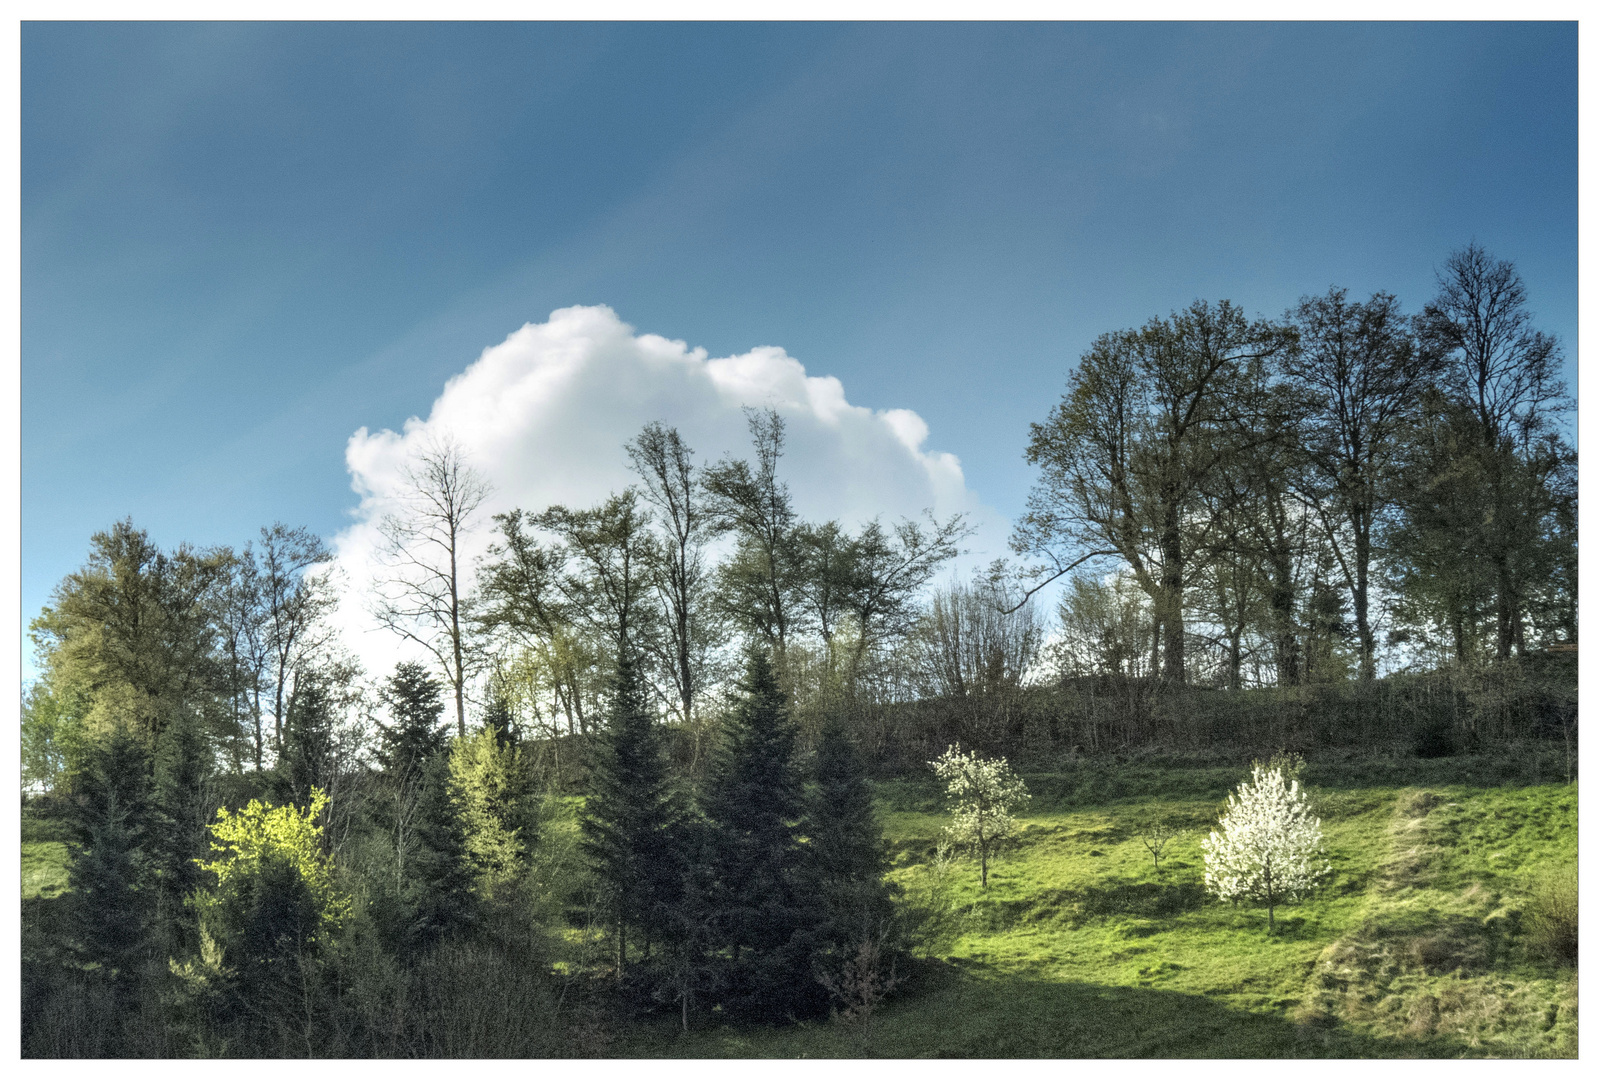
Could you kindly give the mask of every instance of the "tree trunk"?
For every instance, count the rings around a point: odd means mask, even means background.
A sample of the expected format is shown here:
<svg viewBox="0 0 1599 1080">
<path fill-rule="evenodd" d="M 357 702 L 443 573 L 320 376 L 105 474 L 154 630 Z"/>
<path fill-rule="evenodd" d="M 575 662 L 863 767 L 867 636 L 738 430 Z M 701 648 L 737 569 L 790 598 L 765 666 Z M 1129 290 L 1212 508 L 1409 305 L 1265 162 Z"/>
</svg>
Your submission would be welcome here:
<svg viewBox="0 0 1599 1080">
<path fill-rule="evenodd" d="M 1495 565 L 1497 584 L 1496 619 L 1497 639 L 1496 655 L 1499 660 L 1505 660 L 1510 657 L 1517 636 L 1516 632 L 1519 615 L 1517 599 L 1507 553 L 1501 552 L 1495 556 Z"/>
<path fill-rule="evenodd" d="M 1371 554 L 1370 531 L 1370 512 L 1360 507 L 1353 515 L 1355 577 L 1353 598 L 1357 628 L 1359 653 L 1358 678 L 1364 683 L 1375 679 L 1375 640 L 1369 617 L 1369 566 Z"/>
<path fill-rule="evenodd" d="M 1161 585 L 1160 592 L 1165 641 L 1163 677 L 1182 686 L 1186 681 L 1185 648 L 1183 625 L 1183 555 L 1177 510 L 1174 505 L 1168 512 L 1160 543 L 1162 552 Z"/>
</svg>

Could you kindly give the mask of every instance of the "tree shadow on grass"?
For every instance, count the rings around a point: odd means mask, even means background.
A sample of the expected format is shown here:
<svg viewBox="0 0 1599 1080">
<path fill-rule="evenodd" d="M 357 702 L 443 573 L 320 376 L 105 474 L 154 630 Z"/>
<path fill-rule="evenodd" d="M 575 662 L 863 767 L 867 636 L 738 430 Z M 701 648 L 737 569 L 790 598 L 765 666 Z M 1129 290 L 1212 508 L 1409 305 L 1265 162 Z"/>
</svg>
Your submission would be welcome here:
<svg viewBox="0 0 1599 1080">
<path fill-rule="evenodd" d="M 875 1053 L 882 1057 L 1071 1058 L 1115 1058 L 1458 1057 L 1468 1050 L 1441 1038 L 1423 1041 L 1374 1038 L 1338 1025 L 1313 1027 L 1296 1023 L 1289 1015 L 1253 1012 L 1213 996 L 1151 988 L 1009 978 L 984 978 L 976 973 L 952 972 L 924 983 L 922 992 L 902 999 L 883 1013 Z"/>
</svg>

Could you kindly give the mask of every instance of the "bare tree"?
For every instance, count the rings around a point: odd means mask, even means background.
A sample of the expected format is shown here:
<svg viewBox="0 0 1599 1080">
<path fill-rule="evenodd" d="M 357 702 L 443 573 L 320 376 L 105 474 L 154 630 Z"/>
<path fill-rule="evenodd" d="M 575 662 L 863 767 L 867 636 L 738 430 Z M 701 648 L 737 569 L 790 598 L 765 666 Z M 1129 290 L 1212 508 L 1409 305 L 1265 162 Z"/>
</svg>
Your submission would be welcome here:
<svg viewBox="0 0 1599 1080">
<path fill-rule="evenodd" d="M 926 690 L 937 696 L 963 697 L 1017 688 L 1037 659 L 1043 642 L 1044 628 L 1034 605 L 1028 600 L 1014 606 L 1004 582 L 1006 566 L 998 560 L 969 584 L 957 583 L 935 592 L 920 622 L 925 661 L 923 674 Z"/>
<path fill-rule="evenodd" d="M 660 528 L 654 570 L 655 587 L 661 601 L 665 632 L 660 638 L 658 663 L 668 674 L 676 700 L 672 704 L 684 724 L 693 723 L 694 705 L 708 673 L 709 576 L 704 551 L 713 523 L 703 502 L 692 451 L 683 441 L 675 428 L 651 421 L 626 448 L 634 467 L 644 484 L 641 497 L 655 509 Z"/>
<path fill-rule="evenodd" d="M 425 443 L 404 469 L 405 487 L 398 497 L 403 509 L 384 518 L 380 524 L 387 574 L 377 582 L 373 614 L 386 628 L 426 649 L 439 663 L 454 694 L 459 736 L 465 737 L 464 690 L 474 659 L 468 638 L 467 598 L 463 587 L 462 544 L 473 525 L 474 516 L 491 488 L 468 462 L 460 444 L 449 436 Z"/>
</svg>

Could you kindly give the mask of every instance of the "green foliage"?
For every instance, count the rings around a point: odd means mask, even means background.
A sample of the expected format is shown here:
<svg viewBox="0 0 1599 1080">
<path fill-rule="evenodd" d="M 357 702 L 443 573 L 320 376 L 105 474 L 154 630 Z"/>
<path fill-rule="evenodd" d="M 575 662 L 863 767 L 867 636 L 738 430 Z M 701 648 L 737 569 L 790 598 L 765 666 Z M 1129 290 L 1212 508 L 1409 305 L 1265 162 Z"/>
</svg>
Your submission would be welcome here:
<svg viewBox="0 0 1599 1080">
<path fill-rule="evenodd" d="M 476 733 L 454 741 L 449 756 L 449 784 L 463 824 L 467 855 L 477 877 L 478 889 L 487 899 L 498 895 L 516 882 L 537 839 L 537 819 L 530 798 L 520 753 L 515 747 L 501 746 L 493 729 L 481 727 Z"/>
<path fill-rule="evenodd" d="M 855 747 L 835 717 L 824 726 L 817 750 L 814 786 L 807 792 L 804 828 L 808 840 L 805 849 L 825 914 L 821 938 L 838 949 L 854 950 L 856 959 L 861 959 L 860 944 L 871 941 L 874 950 L 888 931 L 892 916 L 892 898 L 884 878 L 889 866 L 880 823 L 873 804 L 872 792 Z M 852 977 L 866 977 L 858 969 Z"/>
<path fill-rule="evenodd" d="M 192 911 L 185 903 L 201 884 L 198 860 L 205 852 L 206 819 L 211 806 L 208 789 L 214 766 L 211 751 L 194 718 L 180 715 L 165 725 L 158 739 L 153 769 L 152 804 L 148 850 L 157 881 L 159 912 L 162 923 L 176 932 L 171 943 L 179 949 L 193 948 L 197 942 Z"/>
<path fill-rule="evenodd" d="M 95 734 L 123 726 L 150 742 L 167 719 L 183 710 L 199 711 L 209 725 L 225 725 L 226 711 L 220 699 L 226 683 L 215 654 L 215 628 L 208 593 L 226 572 L 224 553 L 197 553 L 185 546 L 169 554 L 158 549 L 144 532 L 125 520 L 92 537 L 90 557 L 82 569 L 66 577 L 52 593 L 52 603 L 29 625 L 54 696 L 62 702 L 81 700 L 87 704 L 81 723 Z"/>
<path fill-rule="evenodd" d="M 405 913 L 402 953 L 420 952 L 451 934 L 469 932 L 479 924 L 480 906 L 476 890 L 477 874 L 470 854 L 463 807 L 451 779 L 449 754 L 440 751 L 429 758 L 424 767 L 415 814 L 415 842 L 403 864 L 396 868 L 402 882 L 400 891 Z"/>
<path fill-rule="evenodd" d="M 1571 864 L 1541 875 L 1534 885 L 1528 910 L 1529 943 L 1536 952 L 1560 964 L 1576 966 L 1578 952 L 1578 923 L 1579 905 L 1577 865 Z"/>
<path fill-rule="evenodd" d="M 76 778 L 70 804 L 74 854 L 69 873 L 71 921 L 75 938 L 74 949 L 82 962 L 113 978 L 131 978 L 137 969 L 152 926 L 154 900 L 153 875 L 143 848 L 150 828 L 149 759 L 140 741 L 127 730 L 114 730 L 104 742 L 96 745 Z"/>
<path fill-rule="evenodd" d="M 23 789 L 28 792 L 41 793 L 55 790 L 65 777 L 70 761 L 82 754 L 74 752 L 75 743 L 82 737 L 82 723 L 85 706 L 82 696 L 64 701 L 53 692 L 49 681 L 39 680 L 29 685 L 23 696 L 21 712 L 21 757 Z"/>
<path fill-rule="evenodd" d="M 284 724 L 282 751 L 275 769 L 275 790 L 281 802 L 303 807 L 310 805 L 314 789 L 326 790 L 331 787 L 335 765 L 334 703 L 328 686 L 317 675 L 309 674 L 296 686 L 290 699 Z"/>
<path fill-rule="evenodd" d="M 315 822 L 327 807 L 327 795 L 314 788 L 306 807 L 274 806 L 255 800 L 239 811 L 219 810 L 211 827 L 213 859 L 200 865 L 201 870 L 215 877 L 215 887 L 200 898 L 203 928 L 224 948 L 227 960 L 236 967 L 251 965 L 280 965 L 298 953 L 323 947 L 350 911 L 350 899 L 336 886 L 330 862 L 321 849 L 321 826 Z"/>
</svg>

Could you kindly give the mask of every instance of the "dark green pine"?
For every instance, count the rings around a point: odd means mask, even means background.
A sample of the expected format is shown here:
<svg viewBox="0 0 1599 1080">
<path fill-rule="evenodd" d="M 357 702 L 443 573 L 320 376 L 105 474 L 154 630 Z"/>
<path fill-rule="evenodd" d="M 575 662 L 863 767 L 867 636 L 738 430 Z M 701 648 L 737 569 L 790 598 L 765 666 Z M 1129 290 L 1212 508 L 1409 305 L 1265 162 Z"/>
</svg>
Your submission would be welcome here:
<svg viewBox="0 0 1599 1080">
<path fill-rule="evenodd" d="M 421 952 L 444 938 L 471 930 L 480 920 L 461 807 L 449 783 L 448 754 L 441 750 L 423 762 L 415 822 L 416 845 L 406 865 L 403 898 L 408 913 L 406 945 L 414 952 Z"/>
<path fill-rule="evenodd" d="M 74 836 L 74 857 L 69 870 L 69 907 L 76 951 L 82 962 L 121 986 L 136 979 L 141 957 L 148 940 L 151 895 L 149 869 L 143 848 L 149 832 L 149 755 L 134 737 L 119 729 L 90 753 L 83 769 L 73 778 L 71 820 Z"/>
<path fill-rule="evenodd" d="M 211 748 L 195 717 L 186 713 L 176 716 L 164 726 L 158 739 L 153 772 L 153 787 L 149 850 L 157 881 L 158 920 L 171 936 L 167 948 L 173 952 L 197 950 L 199 943 L 195 909 L 185 901 L 202 886 L 202 874 L 196 861 L 209 855 L 207 828 L 211 804 L 207 789 L 215 767 Z"/>
<path fill-rule="evenodd" d="M 310 678 L 296 687 L 290 701 L 284 726 L 282 753 L 276 766 L 274 784 L 275 794 L 280 803 L 289 803 L 302 808 L 310 804 L 312 787 L 329 790 L 333 766 L 334 736 L 333 702 L 327 690 L 318 679 Z"/>
<path fill-rule="evenodd" d="M 670 935 L 671 909 L 681 888 L 683 869 L 679 864 L 679 828 L 682 816 L 669 785 L 661 730 L 648 708 L 646 691 L 631 655 L 626 654 L 619 660 L 607 722 L 596 743 L 596 757 L 583 819 L 584 847 L 604 888 L 602 904 L 617 934 L 619 967 L 625 964 L 629 931 L 637 931 L 647 946 Z"/>
</svg>

